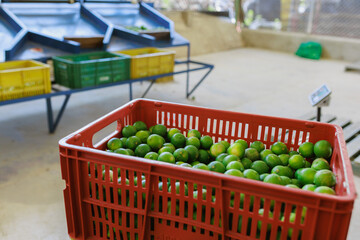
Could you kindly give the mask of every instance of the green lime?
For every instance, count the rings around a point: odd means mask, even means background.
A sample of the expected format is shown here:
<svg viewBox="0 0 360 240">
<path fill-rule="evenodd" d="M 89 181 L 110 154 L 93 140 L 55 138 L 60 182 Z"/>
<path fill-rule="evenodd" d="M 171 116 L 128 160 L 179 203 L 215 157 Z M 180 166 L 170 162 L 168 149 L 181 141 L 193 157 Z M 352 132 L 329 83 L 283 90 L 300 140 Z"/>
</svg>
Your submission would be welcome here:
<svg viewBox="0 0 360 240">
<path fill-rule="evenodd" d="M 231 169 L 227 170 L 224 174 L 229 175 L 240 177 L 244 177 L 244 175 L 240 170 L 236 169 Z"/>
<path fill-rule="evenodd" d="M 135 135 L 137 131 L 135 127 L 131 125 L 126 125 L 122 130 L 122 136 L 127 138 Z"/>
<path fill-rule="evenodd" d="M 225 157 L 229 155 L 230 154 L 225 153 L 221 153 L 223 154 L 218 155 L 215 160 L 221 162 L 222 162 Z"/>
<path fill-rule="evenodd" d="M 137 146 L 135 150 L 135 155 L 139 157 L 145 157 L 145 155 L 151 151 L 150 145 L 149 147 L 147 144 L 141 144 Z"/>
<path fill-rule="evenodd" d="M 242 160 L 241 158 L 241 163 L 242 163 L 245 169 L 250 169 L 252 164 L 252 161 L 251 160 L 247 158 L 243 158 Z"/>
<path fill-rule="evenodd" d="M 175 133 L 171 138 L 171 143 L 177 148 L 182 148 L 184 147 L 186 143 L 186 139 L 184 135 L 180 133 Z"/>
<path fill-rule="evenodd" d="M 336 195 L 335 191 L 331 188 L 326 186 L 321 186 L 317 187 L 314 191 L 314 192 L 327 194 L 332 195 Z"/>
<path fill-rule="evenodd" d="M 180 133 L 182 132 L 178 129 L 176 128 L 172 128 L 170 129 L 169 130 L 167 136 L 170 141 L 171 139 L 171 137 L 176 133 Z"/>
<path fill-rule="evenodd" d="M 224 173 L 225 171 L 226 170 L 224 165 L 220 162 L 217 161 L 213 161 L 209 163 L 208 166 L 211 172 L 212 171 L 218 172 L 220 173 Z"/>
<path fill-rule="evenodd" d="M 226 147 L 222 144 L 220 143 L 217 143 L 213 144 L 210 148 L 210 153 L 213 158 L 215 158 L 221 154 L 226 152 Z"/>
<path fill-rule="evenodd" d="M 199 156 L 198 158 L 199 162 L 206 164 L 208 164 L 210 162 L 210 158 L 209 154 L 206 150 L 202 149 L 200 149 L 199 152 Z"/>
<path fill-rule="evenodd" d="M 163 137 L 163 138 L 167 137 L 167 130 L 166 126 L 165 126 L 162 124 L 158 124 L 154 126 L 153 126 L 152 130 L 152 134 L 157 134 Z"/>
<path fill-rule="evenodd" d="M 228 165 L 227 163 L 226 170 L 235 169 L 240 170 L 242 173 L 245 169 L 241 162 L 239 161 L 234 161 L 230 162 Z"/>
<path fill-rule="evenodd" d="M 191 166 L 194 166 L 200 163 L 199 161 L 195 161 L 191 163 Z"/>
<path fill-rule="evenodd" d="M 303 170 L 299 172 L 297 178 L 300 182 L 302 185 L 311 184 L 314 182 L 314 177 L 317 171 L 311 168 L 304 168 Z"/>
<path fill-rule="evenodd" d="M 299 147 L 299 151 L 300 155 L 301 155 L 305 158 L 309 158 L 313 157 L 314 153 L 314 144 L 310 142 L 306 142 L 302 143 Z"/>
<path fill-rule="evenodd" d="M 126 141 L 126 147 L 130 149 L 135 150 L 136 147 L 142 143 L 140 139 L 141 138 L 139 138 L 135 136 L 133 136 L 129 137 Z"/>
<path fill-rule="evenodd" d="M 107 148 L 110 150 L 115 150 L 119 148 L 122 148 L 123 146 L 122 141 L 118 138 L 111 138 L 107 143 Z"/>
<path fill-rule="evenodd" d="M 170 147 L 163 147 L 159 149 L 158 153 L 159 155 L 164 152 L 174 153 L 174 150 Z"/>
<path fill-rule="evenodd" d="M 225 168 L 230 162 L 235 161 L 239 161 L 239 158 L 237 156 L 233 155 L 229 155 L 225 157 L 222 162 L 224 164 Z"/>
<path fill-rule="evenodd" d="M 142 143 L 146 143 L 147 141 L 147 139 L 150 135 L 150 131 L 145 130 L 141 130 L 137 132 L 135 136 L 139 138 L 140 139 Z"/>
<path fill-rule="evenodd" d="M 295 172 L 294 176 L 297 180 L 298 178 L 298 176 L 303 169 L 306 169 L 304 168 L 299 168 L 301 169 L 297 169 Z"/>
<path fill-rule="evenodd" d="M 144 158 L 153 160 L 157 160 L 159 155 L 157 155 L 159 154 L 154 152 L 151 152 L 147 153 L 144 157 Z"/>
<path fill-rule="evenodd" d="M 147 144 L 151 147 L 152 150 L 156 152 L 162 147 L 165 142 L 164 138 L 159 135 L 155 134 L 151 134 L 148 138 L 147 140 Z"/>
<path fill-rule="evenodd" d="M 209 150 L 210 148 L 213 144 L 213 139 L 211 137 L 206 135 L 207 136 L 202 136 L 200 139 L 200 144 L 202 149 Z"/>
<path fill-rule="evenodd" d="M 279 165 L 272 168 L 271 173 L 278 174 L 276 175 L 282 176 L 286 176 L 290 178 L 293 178 L 293 170 L 290 168 L 286 166 L 283 166 Z"/>
<path fill-rule="evenodd" d="M 227 150 L 227 153 L 239 157 L 239 159 L 243 158 L 245 154 L 245 150 L 244 146 L 240 143 L 238 143 L 234 142 L 236 143 L 231 144 Z"/>
<path fill-rule="evenodd" d="M 279 157 L 281 161 L 283 166 L 287 166 L 289 161 L 290 155 L 288 154 L 281 154 L 277 157 Z"/>
<path fill-rule="evenodd" d="M 260 159 L 260 155 L 258 151 L 254 148 L 249 148 L 245 149 L 245 157 L 251 159 L 249 160 L 255 161 Z"/>
<path fill-rule="evenodd" d="M 266 156 L 270 154 L 274 154 L 273 153 L 270 149 L 264 149 L 264 150 L 260 152 L 260 159 L 263 161 L 265 161 Z"/>
<path fill-rule="evenodd" d="M 187 151 L 183 148 L 179 148 L 175 150 L 173 154 L 176 160 L 176 161 L 180 161 L 187 162 L 189 157 L 189 155 Z"/>
<path fill-rule="evenodd" d="M 282 154 L 286 154 L 288 153 L 288 149 L 286 145 L 282 142 L 276 142 L 271 146 L 271 150 L 274 154 L 278 155 Z"/>
<path fill-rule="evenodd" d="M 195 165 L 191 168 L 199 169 L 206 170 L 210 171 L 208 170 L 210 170 L 208 166 L 206 164 L 202 163 L 199 163 Z"/>
<path fill-rule="evenodd" d="M 305 168 L 310 168 L 311 167 L 311 163 L 309 161 L 305 160 Z"/>
<path fill-rule="evenodd" d="M 280 176 L 280 177 L 282 181 L 282 185 L 284 185 L 285 186 L 290 184 L 291 186 L 291 179 L 289 177 L 285 176 Z"/>
<path fill-rule="evenodd" d="M 325 186 L 332 187 L 336 185 L 336 179 L 335 175 L 332 171 L 328 170 L 321 170 L 317 171 L 314 177 L 314 184 L 317 186 Z"/>
<path fill-rule="evenodd" d="M 126 150 L 128 151 L 129 155 L 134 156 L 135 156 L 135 154 L 133 150 L 128 148 Z"/>
<path fill-rule="evenodd" d="M 250 148 L 254 148 L 255 149 L 260 153 L 265 149 L 265 145 L 260 141 L 254 141 L 254 142 L 250 144 Z"/>
<path fill-rule="evenodd" d="M 282 180 L 280 176 L 276 174 L 268 174 L 270 175 L 266 176 L 263 182 L 275 184 L 282 185 Z"/>
<path fill-rule="evenodd" d="M 188 131 L 187 136 L 188 138 L 193 137 L 195 137 L 199 139 L 201 138 L 201 134 L 198 130 L 192 129 Z"/>
<path fill-rule="evenodd" d="M 305 159 L 300 155 L 294 155 L 289 158 L 289 165 L 292 169 L 297 170 L 297 169 L 304 168 L 306 163 L 305 164 Z"/>
<path fill-rule="evenodd" d="M 328 141 L 324 140 L 319 140 L 321 141 L 316 142 L 314 146 L 314 152 L 317 158 L 324 158 L 326 159 L 331 157 L 332 153 L 332 147 L 330 143 Z"/>
<path fill-rule="evenodd" d="M 115 153 L 126 155 L 131 155 L 129 153 L 126 149 L 122 148 L 117 148 L 119 149 L 114 150 L 114 154 Z"/>
<path fill-rule="evenodd" d="M 174 151 L 172 151 L 173 153 L 176 149 L 174 145 L 170 143 L 165 143 L 164 142 L 163 147 L 169 147 Z"/>
<path fill-rule="evenodd" d="M 323 158 L 316 158 L 312 163 L 311 168 L 312 168 L 318 171 L 319 170 L 324 170 L 322 169 L 330 170 L 330 166 L 327 160 Z"/>
<path fill-rule="evenodd" d="M 143 130 L 147 130 L 147 126 L 144 122 L 140 121 L 136 121 L 133 125 L 136 129 L 138 131 Z"/>
<path fill-rule="evenodd" d="M 266 156 L 265 161 L 265 162 L 270 168 L 271 169 L 278 165 L 282 165 L 282 163 L 280 159 L 277 155 L 273 154 L 270 154 Z"/>
<path fill-rule="evenodd" d="M 176 165 L 180 165 L 184 163 L 185 162 L 180 161 L 176 161 L 175 165 L 176 163 Z"/>
<path fill-rule="evenodd" d="M 193 166 L 188 163 L 181 163 L 183 164 L 180 164 L 180 166 L 187 167 L 193 168 L 191 167 Z"/>
<path fill-rule="evenodd" d="M 193 136 L 194 137 L 188 137 L 186 140 L 186 145 L 192 145 L 199 149 L 200 147 L 200 140 L 198 138 Z"/>
<path fill-rule="evenodd" d="M 291 184 L 297 185 L 300 189 L 302 186 L 300 182 L 298 182 L 300 181 L 294 178 L 291 179 Z"/>
<path fill-rule="evenodd" d="M 260 179 L 262 182 L 265 178 L 265 177 L 269 175 L 269 173 L 264 173 L 260 175 Z"/>
<path fill-rule="evenodd" d="M 122 143 L 122 146 L 125 147 L 127 138 L 126 137 L 123 137 L 121 138 L 120 139 Z"/>
<path fill-rule="evenodd" d="M 243 145 L 244 149 L 248 148 L 248 144 L 245 140 L 241 139 L 236 140 L 234 143 L 241 143 L 239 144 Z"/>
<path fill-rule="evenodd" d="M 223 141 L 218 142 L 222 144 L 225 146 L 226 150 L 230 147 L 230 143 L 227 141 L 223 140 Z"/>
<path fill-rule="evenodd" d="M 268 173 L 269 171 L 269 166 L 263 161 L 259 160 L 252 162 L 251 169 L 252 169 L 259 173 L 259 174 Z"/>
<path fill-rule="evenodd" d="M 293 184 L 286 184 L 285 187 L 293 188 L 298 189 L 300 189 L 297 185 Z"/>
<path fill-rule="evenodd" d="M 181 184 L 180 182 L 176 182 L 175 185 L 175 190 L 176 194 L 180 194 Z M 186 184 L 184 184 L 183 189 L 186 197 L 188 194 L 188 188 Z M 168 190 L 169 193 L 171 193 L 171 185 L 169 185 Z"/>
<path fill-rule="evenodd" d="M 294 155 L 299 155 L 300 153 L 296 151 L 290 151 L 289 154 L 290 157 Z"/>
<path fill-rule="evenodd" d="M 197 148 L 196 147 L 192 145 L 188 145 L 189 146 L 185 146 L 184 150 L 185 149 L 188 153 L 189 158 L 187 159 L 191 162 L 195 161 L 197 160 L 199 156 L 199 152 Z"/>
<path fill-rule="evenodd" d="M 303 190 L 314 191 L 316 188 L 317 187 L 313 184 L 307 184 L 302 187 Z"/>
<path fill-rule="evenodd" d="M 246 169 L 243 173 L 245 178 L 256 180 L 260 180 L 260 176 L 258 172 L 252 169 Z"/>
<path fill-rule="evenodd" d="M 167 162 L 167 163 L 171 163 L 175 164 L 176 160 L 175 162 L 175 158 L 171 153 L 167 152 L 164 152 L 160 154 L 158 158 L 158 161 Z"/>
</svg>

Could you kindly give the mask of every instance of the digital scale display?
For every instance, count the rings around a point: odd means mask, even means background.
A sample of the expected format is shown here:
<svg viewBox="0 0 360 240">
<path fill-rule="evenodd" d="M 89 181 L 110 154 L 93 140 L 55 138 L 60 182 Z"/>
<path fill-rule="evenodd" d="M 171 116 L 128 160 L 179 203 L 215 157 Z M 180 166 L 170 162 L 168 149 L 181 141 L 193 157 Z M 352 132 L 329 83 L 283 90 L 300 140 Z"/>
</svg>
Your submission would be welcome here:
<svg viewBox="0 0 360 240">
<path fill-rule="evenodd" d="M 310 103 L 311 101 L 312 106 L 315 106 L 322 102 L 325 99 L 331 94 L 331 90 L 324 84 L 310 95 L 309 97 Z"/>
</svg>

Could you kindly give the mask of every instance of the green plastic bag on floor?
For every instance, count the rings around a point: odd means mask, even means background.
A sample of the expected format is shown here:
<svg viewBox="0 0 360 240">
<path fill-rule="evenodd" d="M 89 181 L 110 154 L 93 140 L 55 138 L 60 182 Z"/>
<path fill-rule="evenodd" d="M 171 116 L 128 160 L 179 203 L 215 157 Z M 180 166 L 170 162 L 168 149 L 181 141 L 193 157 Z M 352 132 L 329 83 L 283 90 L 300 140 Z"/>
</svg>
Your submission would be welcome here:
<svg viewBox="0 0 360 240">
<path fill-rule="evenodd" d="M 320 59 L 322 51 L 322 47 L 320 43 L 316 42 L 310 42 L 312 41 L 308 42 L 301 43 L 296 53 L 295 53 L 296 55 L 304 58 L 313 59 L 317 60 Z"/>
</svg>

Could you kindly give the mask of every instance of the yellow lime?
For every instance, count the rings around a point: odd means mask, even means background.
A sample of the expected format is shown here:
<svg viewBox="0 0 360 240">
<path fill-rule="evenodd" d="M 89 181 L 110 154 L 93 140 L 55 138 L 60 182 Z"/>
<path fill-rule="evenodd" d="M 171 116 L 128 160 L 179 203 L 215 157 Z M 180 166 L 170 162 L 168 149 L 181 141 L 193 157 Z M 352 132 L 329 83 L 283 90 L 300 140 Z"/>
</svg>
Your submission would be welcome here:
<svg viewBox="0 0 360 240">
<path fill-rule="evenodd" d="M 159 155 L 164 152 L 174 153 L 173 152 L 175 151 L 170 147 L 163 147 L 159 149 L 158 153 Z"/>
<path fill-rule="evenodd" d="M 227 141 L 224 140 L 219 142 L 224 145 L 226 149 L 226 150 L 230 147 L 230 143 Z"/>
<path fill-rule="evenodd" d="M 241 143 L 239 144 L 243 145 L 244 149 L 248 148 L 248 144 L 245 140 L 241 139 L 239 139 L 234 142 L 236 143 Z"/>
<path fill-rule="evenodd" d="M 235 169 L 240 170 L 242 173 L 245 169 L 241 162 L 239 161 L 234 161 L 230 162 L 228 165 L 227 163 L 226 170 Z"/>
<path fill-rule="evenodd" d="M 174 145 L 170 143 L 165 143 L 164 142 L 163 147 L 168 147 L 172 149 L 174 151 L 172 151 L 173 153 L 176 149 Z"/>
<path fill-rule="evenodd" d="M 192 168 L 204 170 L 208 170 L 209 171 L 210 170 L 208 166 L 206 164 L 202 163 L 197 163 L 199 164 L 194 165 Z"/>
<path fill-rule="evenodd" d="M 158 153 L 153 152 L 149 152 L 143 157 L 146 159 L 157 160 L 159 155 L 158 154 Z"/>
<path fill-rule="evenodd" d="M 161 136 L 156 134 L 152 134 L 148 137 L 147 142 L 147 143 L 151 148 L 152 150 L 156 152 L 162 147 L 165 142 L 164 138 Z"/>
<path fill-rule="evenodd" d="M 213 144 L 210 148 L 210 153 L 213 158 L 215 158 L 221 154 L 226 152 L 226 147 L 222 144 L 220 143 L 217 143 Z"/>
<path fill-rule="evenodd" d="M 316 188 L 317 187 L 313 184 L 307 184 L 302 187 L 303 190 L 314 191 Z"/>
<path fill-rule="evenodd" d="M 193 137 L 195 137 L 199 139 L 201 138 L 201 134 L 198 130 L 192 129 L 188 131 L 187 136 L 188 138 Z"/>
<path fill-rule="evenodd" d="M 231 144 L 227 150 L 227 153 L 239 157 L 239 159 L 243 158 L 245 154 L 245 147 L 240 143 L 236 143 L 236 142 L 232 144 Z"/>
<path fill-rule="evenodd" d="M 332 188 L 325 186 L 321 186 L 317 187 L 314 191 L 314 192 L 327 194 L 332 195 L 336 195 L 336 193 Z"/>
</svg>

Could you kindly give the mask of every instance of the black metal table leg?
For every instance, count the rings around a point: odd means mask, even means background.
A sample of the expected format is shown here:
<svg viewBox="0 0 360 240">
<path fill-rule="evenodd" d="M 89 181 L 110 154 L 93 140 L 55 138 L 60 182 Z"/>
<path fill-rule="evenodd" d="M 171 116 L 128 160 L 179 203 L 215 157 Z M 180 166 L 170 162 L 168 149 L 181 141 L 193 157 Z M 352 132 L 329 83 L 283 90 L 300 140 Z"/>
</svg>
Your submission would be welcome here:
<svg viewBox="0 0 360 240">
<path fill-rule="evenodd" d="M 51 97 L 48 97 L 46 98 L 47 112 L 48 125 L 49 133 L 54 133 L 57 126 L 62 116 L 68 102 L 71 95 L 72 94 L 67 94 L 69 95 L 66 95 L 58 114 L 56 117 L 55 122 L 54 121 L 53 111 L 51 101 Z"/>
</svg>

